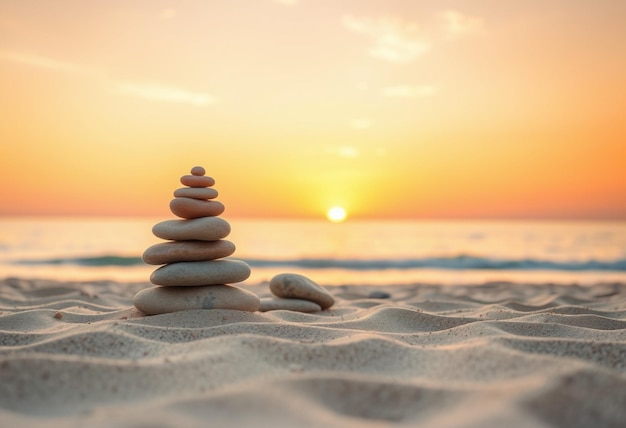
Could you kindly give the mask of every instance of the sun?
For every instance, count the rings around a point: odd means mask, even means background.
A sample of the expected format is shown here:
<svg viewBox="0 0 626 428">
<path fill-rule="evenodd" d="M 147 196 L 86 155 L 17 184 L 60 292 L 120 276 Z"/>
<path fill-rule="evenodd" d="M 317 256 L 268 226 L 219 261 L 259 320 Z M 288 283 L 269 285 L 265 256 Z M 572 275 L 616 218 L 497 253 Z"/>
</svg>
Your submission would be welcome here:
<svg viewBox="0 0 626 428">
<path fill-rule="evenodd" d="M 334 223 L 338 223 L 343 222 L 346 218 L 347 215 L 345 209 L 341 207 L 335 206 L 330 208 L 329 208 L 326 214 L 328 220 Z"/>
</svg>

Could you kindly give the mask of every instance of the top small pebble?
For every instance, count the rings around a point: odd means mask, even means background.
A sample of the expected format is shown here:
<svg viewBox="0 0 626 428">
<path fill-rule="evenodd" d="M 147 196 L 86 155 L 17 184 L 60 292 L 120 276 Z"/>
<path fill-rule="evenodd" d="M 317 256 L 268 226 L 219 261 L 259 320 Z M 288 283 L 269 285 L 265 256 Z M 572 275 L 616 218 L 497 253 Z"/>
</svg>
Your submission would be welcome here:
<svg viewBox="0 0 626 428">
<path fill-rule="evenodd" d="M 206 172 L 204 168 L 200 166 L 194 166 L 191 170 L 191 174 L 195 176 L 204 176 Z"/>
</svg>

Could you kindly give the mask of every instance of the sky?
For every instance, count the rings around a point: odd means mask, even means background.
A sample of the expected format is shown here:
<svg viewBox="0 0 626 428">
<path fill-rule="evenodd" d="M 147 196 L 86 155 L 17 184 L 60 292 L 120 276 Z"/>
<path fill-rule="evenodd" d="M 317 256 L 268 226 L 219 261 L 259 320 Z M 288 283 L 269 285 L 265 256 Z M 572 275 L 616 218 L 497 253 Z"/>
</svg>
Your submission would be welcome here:
<svg viewBox="0 0 626 428">
<path fill-rule="evenodd" d="M 0 0 L 0 216 L 165 216 L 180 177 L 197 164 L 205 167 L 226 206 L 225 217 L 278 218 L 322 218 L 330 206 L 344 207 L 350 219 L 472 219 L 626 220 L 626 15 L 626 2 L 617 0 L 439 1 L 397 0 L 57 0 Z"/>
</svg>

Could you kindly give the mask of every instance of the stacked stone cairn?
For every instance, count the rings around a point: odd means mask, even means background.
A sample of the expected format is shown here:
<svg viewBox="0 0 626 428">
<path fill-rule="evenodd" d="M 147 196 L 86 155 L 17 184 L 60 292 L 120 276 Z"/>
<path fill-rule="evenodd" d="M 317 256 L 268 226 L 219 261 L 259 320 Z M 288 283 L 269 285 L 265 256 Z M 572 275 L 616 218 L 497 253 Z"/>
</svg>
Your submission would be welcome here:
<svg viewBox="0 0 626 428">
<path fill-rule="evenodd" d="M 144 253 L 142 257 L 145 263 L 153 265 L 162 265 L 151 274 L 150 281 L 157 286 L 142 290 L 134 296 L 134 306 L 145 314 L 153 315 L 193 309 L 232 309 L 253 312 L 259 310 L 260 300 L 256 295 L 231 284 L 245 281 L 250 275 L 250 267 L 243 261 L 227 258 L 235 252 L 235 244 L 225 239 L 231 232 L 230 224 L 219 216 L 226 210 L 223 204 L 215 200 L 219 194 L 213 187 L 216 180 L 205 175 L 204 168 L 197 166 L 191 169 L 191 175 L 183 175 L 180 180 L 185 187 L 176 190 L 170 205 L 171 212 L 182 220 L 169 220 L 158 223 L 153 227 L 152 232 L 156 237 L 170 241 L 151 246 Z"/>
</svg>

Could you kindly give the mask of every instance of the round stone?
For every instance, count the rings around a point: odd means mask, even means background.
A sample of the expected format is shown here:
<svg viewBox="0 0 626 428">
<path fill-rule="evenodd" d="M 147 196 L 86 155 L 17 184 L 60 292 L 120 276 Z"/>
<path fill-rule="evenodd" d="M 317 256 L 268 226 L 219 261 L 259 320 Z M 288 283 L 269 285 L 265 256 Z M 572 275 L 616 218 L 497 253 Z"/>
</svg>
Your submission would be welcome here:
<svg viewBox="0 0 626 428">
<path fill-rule="evenodd" d="M 231 309 L 252 312 L 258 311 L 260 303 L 258 296 L 248 291 L 234 286 L 222 285 L 187 287 L 182 288 L 170 287 L 154 287 L 143 289 L 134 296 L 134 304 L 137 309 L 149 315 L 162 314 L 185 310 L 204 309 Z"/>
<path fill-rule="evenodd" d="M 228 259 L 188 262 L 178 262 L 165 265 L 155 270 L 150 277 L 150 281 L 156 285 L 179 286 L 216 285 L 236 283 L 244 281 L 249 277 L 251 272 L 248 264 L 240 260 Z"/>
<path fill-rule="evenodd" d="M 200 166 L 194 166 L 190 171 L 192 175 L 197 176 L 204 176 L 206 172 L 204 168 Z"/>
<path fill-rule="evenodd" d="M 235 246 L 232 242 L 225 240 L 218 240 L 216 241 L 181 241 L 160 243 L 152 246 L 145 250 L 142 256 L 143 261 L 148 264 L 158 265 L 186 261 L 195 261 L 212 260 L 230 256 L 235 252 Z"/>
<path fill-rule="evenodd" d="M 201 200 L 214 199 L 218 196 L 218 191 L 213 188 L 191 187 L 184 187 L 177 189 L 174 193 L 174 197 L 183 197 L 197 199 Z"/>
<path fill-rule="evenodd" d="M 310 279 L 302 275 L 290 273 L 278 274 L 270 280 L 270 290 L 275 296 L 283 298 L 294 298 L 308 300 L 316 303 L 320 305 L 322 309 L 326 309 L 334 304 L 334 298 L 322 287 Z"/>
<path fill-rule="evenodd" d="M 215 180 L 211 177 L 205 176 L 189 175 L 185 175 L 181 177 L 180 181 L 183 185 L 191 187 L 210 187 L 215 184 Z"/>
<path fill-rule="evenodd" d="M 170 203 L 170 209 L 172 213 L 182 218 L 189 219 L 193 219 L 203 217 L 218 216 L 224 212 L 225 208 L 221 202 L 212 200 L 208 201 L 182 197 L 173 199 Z"/>
<path fill-rule="evenodd" d="M 263 312 L 277 310 L 286 310 L 307 313 L 319 312 L 323 309 L 318 304 L 308 300 L 279 298 L 262 298 L 260 301 L 259 311 Z"/>
<path fill-rule="evenodd" d="M 372 291 L 368 296 L 369 298 L 378 299 L 387 299 L 391 297 L 391 294 L 388 293 L 383 291 Z"/>
<path fill-rule="evenodd" d="M 162 239 L 179 241 L 188 240 L 217 241 L 228 236 L 231 230 L 230 225 L 226 220 L 218 217 L 206 217 L 197 219 L 181 220 L 166 220 L 155 225 L 152 230 L 153 234 L 157 237 Z"/>
</svg>

